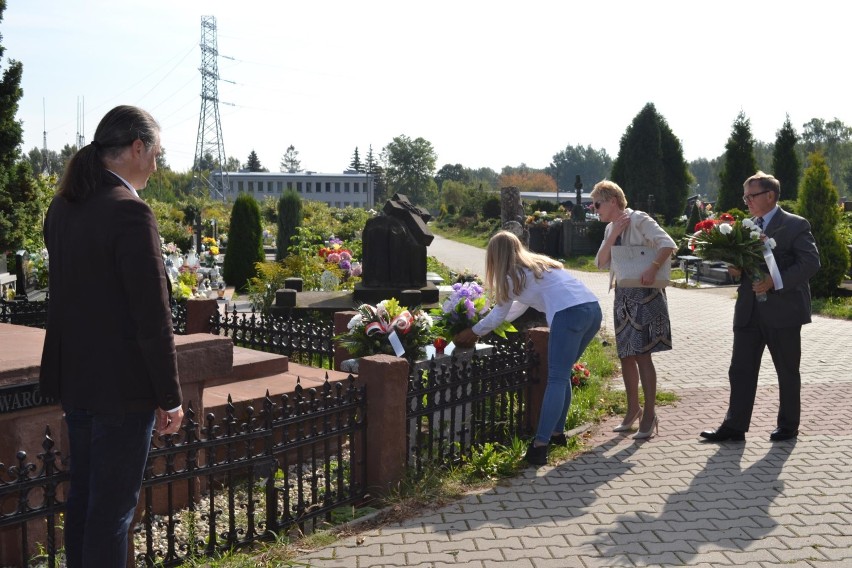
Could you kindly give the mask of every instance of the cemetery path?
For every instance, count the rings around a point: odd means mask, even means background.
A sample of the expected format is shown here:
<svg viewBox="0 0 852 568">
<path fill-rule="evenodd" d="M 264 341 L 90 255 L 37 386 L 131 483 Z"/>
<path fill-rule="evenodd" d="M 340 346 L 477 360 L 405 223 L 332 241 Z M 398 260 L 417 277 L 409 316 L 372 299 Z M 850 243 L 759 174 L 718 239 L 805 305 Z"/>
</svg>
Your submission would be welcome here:
<svg viewBox="0 0 852 568">
<path fill-rule="evenodd" d="M 611 431 L 621 417 L 610 417 L 590 432 L 587 453 L 555 466 L 526 469 L 522 475 L 498 486 L 472 492 L 456 502 L 403 521 L 372 528 L 298 558 L 313 567 L 499 567 L 693 566 L 712 567 L 735 566 L 852 566 L 852 425 L 852 322 L 817 317 L 802 329 L 802 390 L 803 422 L 798 440 L 771 444 L 767 437 L 774 426 L 778 400 L 777 377 L 768 354 L 764 358 L 751 430 L 745 443 L 701 444 L 697 433 L 720 424 L 728 399 L 727 368 L 730 356 L 734 288 L 703 288 L 693 289 L 668 288 L 674 350 L 654 355 L 661 390 L 673 391 L 681 398 L 676 404 L 659 408 L 660 436 L 641 443 Z M 428 252 L 455 270 L 467 268 L 484 276 L 484 250 L 436 237 Z M 606 273 L 573 272 L 599 296 L 605 312 L 604 326 L 612 327 L 612 304 Z"/>
</svg>

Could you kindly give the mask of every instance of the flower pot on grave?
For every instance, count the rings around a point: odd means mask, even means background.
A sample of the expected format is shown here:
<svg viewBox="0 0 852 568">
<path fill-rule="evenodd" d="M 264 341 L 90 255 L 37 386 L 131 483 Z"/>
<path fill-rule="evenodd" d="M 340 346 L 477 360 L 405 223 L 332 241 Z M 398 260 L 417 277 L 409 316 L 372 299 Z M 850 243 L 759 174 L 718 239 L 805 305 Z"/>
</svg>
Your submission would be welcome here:
<svg viewBox="0 0 852 568">
<path fill-rule="evenodd" d="M 477 340 L 475 337 L 472 341 L 462 341 L 454 340 L 453 342 L 456 348 L 471 348 L 475 347 Z"/>
</svg>

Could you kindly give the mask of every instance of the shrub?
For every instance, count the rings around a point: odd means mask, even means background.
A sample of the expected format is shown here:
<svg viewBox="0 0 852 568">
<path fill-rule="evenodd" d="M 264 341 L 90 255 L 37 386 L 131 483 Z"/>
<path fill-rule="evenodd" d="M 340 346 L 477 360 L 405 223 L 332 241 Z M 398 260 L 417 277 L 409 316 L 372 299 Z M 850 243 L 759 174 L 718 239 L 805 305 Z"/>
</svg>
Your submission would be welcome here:
<svg viewBox="0 0 852 568">
<path fill-rule="evenodd" d="M 501 205 L 500 198 L 494 195 L 489 195 L 485 200 L 483 204 L 482 212 L 484 219 L 501 219 Z"/>
<path fill-rule="evenodd" d="M 280 261 L 287 256 L 291 241 L 303 219 L 302 200 L 295 191 L 287 190 L 278 201 L 277 212 L 276 260 Z"/>
<path fill-rule="evenodd" d="M 498 231 L 501 225 L 500 220 L 491 218 L 492 219 L 486 219 L 478 222 L 473 226 L 473 230 L 484 235 L 491 236 Z"/>
<path fill-rule="evenodd" d="M 596 249 L 600 247 L 601 242 L 603 241 L 605 230 L 607 223 L 595 220 L 589 221 L 588 222 L 587 236 Z"/>
<path fill-rule="evenodd" d="M 475 218 L 478 212 L 474 203 L 468 202 L 462 205 L 459 211 L 459 215 L 463 217 Z"/>
<path fill-rule="evenodd" d="M 741 220 L 745 218 L 750 216 L 749 214 L 738 208 L 732 208 L 727 211 L 727 213 L 733 216 L 737 220 Z"/>
<path fill-rule="evenodd" d="M 283 288 L 286 279 L 292 276 L 285 268 L 282 264 L 275 262 L 259 262 L 255 266 L 257 276 L 250 278 L 246 288 L 253 310 L 266 314 L 274 303 L 277 290 Z"/>
<path fill-rule="evenodd" d="M 688 250 L 685 237 L 686 233 L 686 227 L 682 225 L 676 225 L 672 226 L 661 226 L 665 230 L 678 246 L 675 252 L 676 255 L 687 254 L 691 254 Z"/>
<path fill-rule="evenodd" d="M 169 219 L 161 219 L 158 223 L 159 233 L 164 242 L 172 242 L 176 244 L 180 250 L 185 252 L 191 249 L 194 245 L 193 238 L 193 234 L 191 228 L 176 221 Z"/>
<path fill-rule="evenodd" d="M 798 202 L 793 200 L 779 200 L 779 206 L 786 211 L 794 214 L 798 214 Z"/>
<path fill-rule="evenodd" d="M 849 252 L 836 230 L 839 220 L 838 193 L 831 179 L 829 169 L 823 156 L 817 152 L 809 156 L 810 165 L 805 171 L 799 190 L 798 210 L 810 223 L 819 253 L 821 266 L 818 272 L 811 278 L 810 283 L 813 294 L 818 297 L 831 296 L 842 282 L 849 262 Z"/>
<path fill-rule="evenodd" d="M 244 290 L 248 282 L 256 273 L 255 263 L 263 262 L 264 257 L 261 222 L 261 212 L 259 204 L 251 195 L 241 194 L 235 201 L 231 214 L 227 248 L 223 268 L 223 275 L 226 282 L 238 290 Z"/>
<path fill-rule="evenodd" d="M 553 212 L 557 210 L 558 206 L 559 205 L 554 202 L 543 200 L 535 200 L 530 203 L 526 208 L 530 214 L 531 212 L 538 211 Z"/>
</svg>

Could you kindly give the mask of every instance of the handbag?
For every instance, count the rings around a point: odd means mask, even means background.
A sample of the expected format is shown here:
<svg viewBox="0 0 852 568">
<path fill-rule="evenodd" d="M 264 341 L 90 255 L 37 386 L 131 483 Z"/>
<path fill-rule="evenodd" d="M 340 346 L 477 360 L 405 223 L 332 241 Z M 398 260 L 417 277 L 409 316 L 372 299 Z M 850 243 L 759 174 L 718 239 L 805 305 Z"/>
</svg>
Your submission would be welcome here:
<svg viewBox="0 0 852 568">
<path fill-rule="evenodd" d="M 671 267 L 670 262 L 664 262 L 657 270 L 655 281 L 648 285 L 641 284 L 641 274 L 653 265 L 657 252 L 654 248 L 641 245 L 620 245 L 611 247 L 611 267 L 617 287 L 637 287 L 662 288 L 670 285 Z"/>
</svg>

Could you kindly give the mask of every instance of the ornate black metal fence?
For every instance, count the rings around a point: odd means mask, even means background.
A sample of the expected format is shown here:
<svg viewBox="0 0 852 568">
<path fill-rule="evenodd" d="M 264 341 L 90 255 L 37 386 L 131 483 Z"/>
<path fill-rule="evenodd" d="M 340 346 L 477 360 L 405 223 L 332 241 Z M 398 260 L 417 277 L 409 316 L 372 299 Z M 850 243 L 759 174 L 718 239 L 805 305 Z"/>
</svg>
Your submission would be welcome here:
<svg viewBox="0 0 852 568">
<path fill-rule="evenodd" d="M 454 357 L 413 365 L 409 378 L 407 406 L 408 465 L 419 474 L 427 463 L 442 465 L 457 464 L 463 455 L 468 455 L 472 446 L 480 446 L 488 442 L 509 443 L 513 437 L 529 434 L 531 427 L 527 402 L 532 369 L 538 362 L 531 345 L 524 343 L 523 334 L 512 334 L 509 340 L 495 340 L 493 353 L 483 356 L 474 355 L 466 360 Z"/>
<path fill-rule="evenodd" d="M 334 511 L 365 499 L 366 464 L 363 459 L 365 392 L 350 379 L 311 390 L 298 386 L 292 397 L 283 396 L 277 404 L 267 397 L 259 413 L 249 408 L 240 420 L 232 404 L 223 419 L 208 415 L 200 425 L 190 408 L 180 435 L 155 442 L 149 457 L 143 488 L 144 512 L 134 535 L 138 566 L 175 566 L 195 556 L 213 555 L 263 539 L 269 539 L 296 526 L 306 533 L 322 522 L 331 522 Z M 11 526 L 20 534 L 21 566 L 30 565 L 33 542 L 40 542 L 44 549 L 43 564 L 56 567 L 58 534 L 68 478 L 48 431 L 38 465 L 27 463 L 25 453 L 19 452 L 17 466 L 0 466 L 0 535 Z M 46 524 L 47 537 L 32 537 L 35 522 L 40 532 Z"/>
<path fill-rule="evenodd" d="M 6 323 L 25 326 L 41 328 L 45 328 L 47 323 L 47 318 L 48 300 L 38 301 L 12 301 L 0 300 L 0 323 Z"/>
<path fill-rule="evenodd" d="M 35 301 L 8 301 L 0 298 L 0 322 L 45 329 L 47 322 L 47 313 L 49 300 Z M 172 311 L 173 325 L 175 334 L 184 334 L 186 330 L 187 307 L 185 302 L 172 302 Z"/>
<path fill-rule="evenodd" d="M 291 311 L 281 315 L 277 314 L 240 313 L 235 310 L 230 313 L 213 315 L 213 333 L 231 337 L 235 345 L 284 355 L 294 362 L 320 368 L 331 369 L 334 361 L 334 332 L 333 315 L 309 314 L 302 311 Z"/>
<path fill-rule="evenodd" d="M 187 319 L 187 305 L 185 300 L 180 302 L 172 300 L 171 304 L 173 331 L 176 335 L 186 335 Z"/>
</svg>

